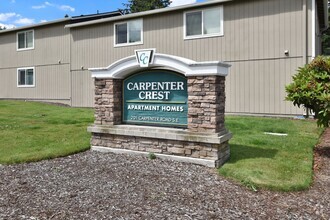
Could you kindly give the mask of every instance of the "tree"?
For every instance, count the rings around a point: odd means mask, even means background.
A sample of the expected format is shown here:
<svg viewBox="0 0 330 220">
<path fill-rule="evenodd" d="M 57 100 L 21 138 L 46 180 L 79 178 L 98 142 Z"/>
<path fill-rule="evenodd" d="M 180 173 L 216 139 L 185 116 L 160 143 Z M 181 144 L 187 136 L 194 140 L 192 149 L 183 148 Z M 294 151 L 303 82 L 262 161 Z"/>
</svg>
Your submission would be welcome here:
<svg viewBox="0 0 330 220">
<path fill-rule="evenodd" d="M 157 9 L 162 8 L 164 8 L 170 5 L 172 1 L 168 0 L 128 0 L 128 3 L 126 4 L 122 4 L 127 8 L 122 10 L 122 12 L 126 14 L 129 13 L 133 13 L 140 12 L 144 11 Z"/>
<path fill-rule="evenodd" d="M 287 94 L 286 100 L 292 101 L 294 105 L 299 107 L 302 106 L 314 112 L 317 122 L 319 126 L 329 127 L 330 117 L 330 57 L 319 56 L 315 58 L 312 62 L 298 69 L 298 73 L 293 76 L 293 82 L 286 86 L 286 90 Z"/>
</svg>

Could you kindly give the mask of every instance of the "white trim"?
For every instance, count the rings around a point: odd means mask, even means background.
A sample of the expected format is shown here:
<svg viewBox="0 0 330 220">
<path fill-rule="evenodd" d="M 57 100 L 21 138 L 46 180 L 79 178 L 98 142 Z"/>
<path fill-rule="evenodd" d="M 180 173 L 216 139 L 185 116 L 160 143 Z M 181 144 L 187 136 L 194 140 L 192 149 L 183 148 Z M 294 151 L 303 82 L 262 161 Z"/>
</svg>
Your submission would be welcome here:
<svg viewBox="0 0 330 220">
<path fill-rule="evenodd" d="M 223 5 L 219 5 L 221 6 L 218 6 L 202 9 L 193 10 L 184 12 L 183 15 L 183 32 L 184 40 L 197 39 L 203 38 L 218 37 L 224 36 L 224 17 L 223 13 L 224 13 Z M 205 34 L 203 33 L 204 27 L 204 12 L 211 9 L 216 9 L 217 7 L 220 11 L 220 31 L 219 33 L 209 34 Z M 193 13 L 195 12 L 201 12 L 202 14 L 202 26 L 201 35 L 197 35 L 187 36 L 186 30 L 187 32 L 186 25 L 186 15 L 189 13 Z"/>
<path fill-rule="evenodd" d="M 129 20 L 127 21 L 115 23 L 114 22 L 113 27 L 114 35 L 113 33 L 114 39 L 114 47 L 123 47 L 127 46 L 142 45 L 143 43 L 143 18 L 141 18 L 139 19 Z M 133 22 L 131 21 L 141 21 L 141 31 L 140 38 L 141 36 L 141 41 L 130 43 L 129 42 L 129 22 Z M 127 43 L 123 43 L 117 44 L 116 41 L 116 25 L 120 25 L 121 24 L 127 24 Z"/>
<path fill-rule="evenodd" d="M 316 56 L 316 33 L 317 35 L 316 30 L 316 0 L 312 0 L 312 58 L 313 60 Z"/>
<path fill-rule="evenodd" d="M 34 37 L 35 39 L 34 29 L 28 29 L 30 30 L 21 31 L 16 33 L 16 47 L 17 51 L 21 51 L 32 50 L 34 49 L 35 42 Z M 18 35 L 24 33 L 25 35 L 25 42 L 26 40 L 26 33 L 31 32 L 32 30 L 32 40 L 33 46 L 28 48 L 27 47 L 23 48 L 19 48 L 19 42 Z"/>
<path fill-rule="evenodd" d="M 131 43 L 119 44 L 113 46 L 116 48 L 123 47 L 134 46 L 139 45 L 143 45 L 143 42 L 133 42 L 135 43 Z"/>
<path fill-rule="evenodd" d="M 35 87 L 36 77 L 35 67 L 20 67 L 22 68 L 17 68 L 17 87 L 20 88 L 31 88 Z M 32 69 L 33 71 L 33 85 L 19 85 L 19 70 L 29 70 L 27 69 Z"/>
<path fill-rule="evenodd" d="M 74 17 L 69 17 L 55 20 L 51 21 L 43 22 L 35 24 L 18 27 L 13 28 L 4 30 L 1 31 L 0 34 L 11 32 L 15 32 L 24 30 L 29 29 L 33 29 L 45 26 L 47 26 L 55 24 L 66 23 L 62 25 L 64 26 L 64 28 L 72 22 L 69 21 L 73 21 L 77 20 L 83 17 L 78 16 Z M 106 18 L 102 19 L 98 19 L 89 21 L 75 23 L 73 24 L 87 23 L 92 21 L 108 19 Z M 110 12 L 118 15 L 118 17 L 122 17 L 122 14 L 117 11 L 112 11 L 114 12 Z M 93 17 L 93 15 L 85 15 L 87 16 L 82 16 L 85 18 L 89 17 Z"/>
<path fill-rule="evenodd" d="M 0 33 L 0 34 L 4 33 L 13 32 L 22 31 L 28 29 L 32 29 L 33 27 L 33 29 L 44 26 L 48 26 L 49 25 L 61 23 L 70 21 L 72 19 L 70 18 L 63 18 L 65 19 L 60 19 L 52 21 L 39 23 L 37 24 L 30 25 L 19 27 L 14 28 L 10 29 L 2 30 Z"/>
<path fill-rule="evenodd" d="M 154 60 L 152 64 L 147 67 L 152 69 L 157 68 L 166 68 L 180 73 L 186 76 L 227 76 L 229 72 L 229 67 L 232 65 L 218 61 L 198 62 L 180 57 L 170 55 L 155 53 Z M 141 68 L 136 60 L 136 56 L 134 55 L 122 59 L 114 63 L 107 67 L 99 68 L 88 68 L 92 73 L 92 77 L 97 78 L 107 78 L 122 79 L 135 72 L 139 70 L 143 70 L 147 68 Z"/>
</svg>

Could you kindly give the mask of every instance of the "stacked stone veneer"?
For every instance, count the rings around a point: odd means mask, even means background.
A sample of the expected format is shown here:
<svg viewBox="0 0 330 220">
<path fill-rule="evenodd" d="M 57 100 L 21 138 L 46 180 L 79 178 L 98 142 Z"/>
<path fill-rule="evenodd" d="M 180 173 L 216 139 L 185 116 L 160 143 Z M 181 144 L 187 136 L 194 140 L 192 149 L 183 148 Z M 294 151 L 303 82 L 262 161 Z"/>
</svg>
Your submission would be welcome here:
<svg viewBox="0 0 330 220">
<path fill-rule="evenodd" d="M 92 133 L 91 145 L 115 149 L 123 149 L 135 151 L 149 152 L 183 157 L 214 161 L 214 166 L 219 167 L 229 158 L 230 152 L 228 142 L 232 135 L 225 129 L 224 122 L 225 100 L 225 77 L 221 76 L 209 76 L 205 77 L 197 76 L 187 78 L 188 94 L 188 124 L 187 129 L 167 128 L 154 127 L 131 125 L 122 125 L 122 80 L 118 79 L 95 79 L 95 124 L 87 129 Z"/>
<path fill-rule="evenodd" d="M 114 79 L 95 79 L 95 111 L 94 115 L 95 119 L 94 125 L 112 125 L 121 124 L 122 112 L 122 80 Z"/>
<path fill-rule="evenodd" d="M 217 76 L 210 76 L 206 77 L 188 77 L 188 130 L 195 132 L 202 132 L 217 133 L 222 131 L 225 129 L 224 124 L 225 102 L 225 77 Z"/>
</svg>

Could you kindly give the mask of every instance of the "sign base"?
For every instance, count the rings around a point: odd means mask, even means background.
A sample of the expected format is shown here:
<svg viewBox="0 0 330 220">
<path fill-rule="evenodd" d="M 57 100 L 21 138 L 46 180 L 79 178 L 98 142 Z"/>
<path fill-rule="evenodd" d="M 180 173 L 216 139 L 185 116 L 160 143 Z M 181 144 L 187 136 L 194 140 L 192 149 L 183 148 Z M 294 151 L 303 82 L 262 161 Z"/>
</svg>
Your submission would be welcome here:
<svg viewBox="0 0 330 220">
<path fill-rule="evenodd" d="M 163 159 L 167 158 L 171 159 L 175 158 L 181 161 L 204 165 L 207 164 L 206 166 L 219 167 L 224 164 L 230 155 L 230 150 L 228 142 L 232 135 L 231 133 L 225 130 L 222 132 L 214 134 L 190 132 L 184 129 L 162 128 L 143 126 L 126 125 L 100 126 L 95 125 L 88 128 L 88 131 L 93 133 L 91 143 L 94 149 L 102 149 L 102 151 L 107 150 L 111 152 L 131 153 L 138 152 L 145 154 L 152 153 L 165 155 Z"/>
</svg>

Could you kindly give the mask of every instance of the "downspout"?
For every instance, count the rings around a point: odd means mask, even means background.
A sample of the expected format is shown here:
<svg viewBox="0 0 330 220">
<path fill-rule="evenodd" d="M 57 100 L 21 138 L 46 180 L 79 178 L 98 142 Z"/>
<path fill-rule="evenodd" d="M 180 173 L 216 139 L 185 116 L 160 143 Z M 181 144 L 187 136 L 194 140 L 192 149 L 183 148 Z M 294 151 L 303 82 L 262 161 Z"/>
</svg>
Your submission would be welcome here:
<svg viewBox="0 0 330 220">
<path fill-rule="evenodd" d="M 317 35 L 316 30 L 316 0 L 312 0 L 312 58 L 313 60 L 316 56 L 316 33 Z"/>
<path fill-rule="evenodd" d="M 73 83 L 72 68 L 72 33 L 70 28 L 69 30 L 69 34 L 70 38 L 69 47 L 70 52 L 69 56 L 71 57 L 69 57 L 70 63 L 69 67 L 70 69 L 70 106 L 73 107 Z"/>
<path fill-rule="evenodd" d="M 307 0 L 303 0 L 303 60 L 304 64 L 308 64 L 308 13 Z"/>
<path fill-rule="evenodd" d="M 304 64 L 308 64 L 308 11 L 307 0 L 303 0 L 303 62 Z M 309 113 L 310 111 L 307 107 L 306 110 L 305 118 L 309 118 Z"/>
</svg>

